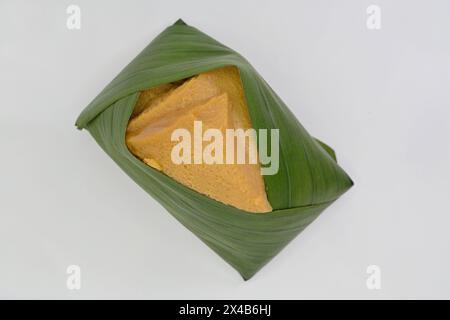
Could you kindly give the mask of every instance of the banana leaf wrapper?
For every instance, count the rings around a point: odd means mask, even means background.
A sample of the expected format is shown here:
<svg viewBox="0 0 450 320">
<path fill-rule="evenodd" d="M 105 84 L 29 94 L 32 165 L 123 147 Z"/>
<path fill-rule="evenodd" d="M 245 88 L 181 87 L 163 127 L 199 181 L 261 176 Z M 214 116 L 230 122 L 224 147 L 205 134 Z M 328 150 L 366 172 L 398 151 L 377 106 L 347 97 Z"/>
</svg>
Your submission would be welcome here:
<svg viewBox="0 0 450 320">
<path fill-rule="evenodd" d="M 276 255 L 326 208 L 353 185 L 352 181 L 336 162 L 335 153 L 329 146 L 309 135 L 289 109 L 251 65 L 241 55 L 193 27 L 179 20 L 160 34 L 127 66 L 105 88 L 82 112 L 76 122 L 78 129 L 87 129 L 104 151 L 139 185 L 180 222 L 240 273 L 245 280 L 249 279 Z M 236 66 L 239 70 L 252 123 L 255 129 L 279 129 L 279 169 L 276 175 L 264 175 L 267 197 L 274 211 L 266 213 L 250 213 L 214 200 L 187 187 L 147 165 L 130 153 L 125 143 L 125 134 L 128 122 L 140 92 L 152 87 L 186 78 L 224 66 Z"/>
</svg>

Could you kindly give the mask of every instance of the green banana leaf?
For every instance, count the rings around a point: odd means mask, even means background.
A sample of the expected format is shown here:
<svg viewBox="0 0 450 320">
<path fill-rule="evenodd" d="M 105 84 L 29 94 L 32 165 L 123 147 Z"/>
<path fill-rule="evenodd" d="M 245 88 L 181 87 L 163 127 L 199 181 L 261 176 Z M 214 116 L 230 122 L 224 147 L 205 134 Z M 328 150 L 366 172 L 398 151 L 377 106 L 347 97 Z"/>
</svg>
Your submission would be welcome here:
<svg viewBox="0 0 450 320">
<path fill-rule="evenodd" d="M 242 56 L 203 33 L 179 20 L 156 37 L 82 112 L 76 122 L 78 129 L 87 129 L 107 154 L 139 185 L 153 197 L 179 221 L 239 272 L 245 280 L 249 279 L 278 253 L 326 208 L 353 185 L 352 181 L 337 164 L 334 152 L 329 146 L 311 137 L 283 102 L 255 70 Z M 255 129 L 279 129 L 279 150 L 280 166 L 277 174 L 264 176 L 267 195 L 274 211 L 267 213 L 249 213 L 216 201 L 189 188 L 145 164 L 130 153 L 125 144 L 125 133 L 127 125 L 140 91 L 162 84 L 184 79 L 206 71 L 229 65 L 235 66 L 239 69 L 252 122 Z"/>
</svg>

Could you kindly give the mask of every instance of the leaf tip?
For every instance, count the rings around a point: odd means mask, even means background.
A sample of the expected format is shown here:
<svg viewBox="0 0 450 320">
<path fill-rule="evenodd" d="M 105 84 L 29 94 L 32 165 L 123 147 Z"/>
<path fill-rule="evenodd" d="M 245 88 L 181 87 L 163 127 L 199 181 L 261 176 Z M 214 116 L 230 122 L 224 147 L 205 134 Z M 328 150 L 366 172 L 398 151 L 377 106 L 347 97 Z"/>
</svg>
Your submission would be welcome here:
<svg viewBox="0 0 450 320">
<path fill-rule="evenodd" d="M 177 20 L 174 24 L 175 25 L 187 25 L 181 18 Z"/>
</svg>

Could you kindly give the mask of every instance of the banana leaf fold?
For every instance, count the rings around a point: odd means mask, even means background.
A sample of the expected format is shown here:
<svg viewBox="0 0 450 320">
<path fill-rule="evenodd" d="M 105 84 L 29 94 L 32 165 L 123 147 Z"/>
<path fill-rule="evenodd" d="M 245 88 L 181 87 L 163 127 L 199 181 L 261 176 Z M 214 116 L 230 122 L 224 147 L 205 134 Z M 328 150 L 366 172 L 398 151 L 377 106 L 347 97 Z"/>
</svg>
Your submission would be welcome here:
<svg viewBox="0 0 450 320">
<path fill-rule="evenodd" d="M 78 129 L 87 129 L 104 151 L 140 186 L 180 222 L 240 273 L 245 280 L 249 279 L 275 256 L 325 209 L 352 186 L 353 182 L 337 163 L 334 152 L 329 146 L 309 135 L 289 109 L 251 65 L 239 54 L 179 19 L 174 25 L 170 26 L 154 39 L 134 60 L 129 63 L 82 112 L 76 122 Z M 266 213 L 250 213 L 214 200 L 191 189 L 147 165 L 130 153 L 125 143 L 125 132 L 135 104 L 141 91 L 152 87 L 186 78 L 223 66 L 236 66 L 239 70 L 251 119 L 254 129 L 279 129 L 279 169 L 276 175 L 264 175 L 267 197 L 274 211 Z"/>
</svg>

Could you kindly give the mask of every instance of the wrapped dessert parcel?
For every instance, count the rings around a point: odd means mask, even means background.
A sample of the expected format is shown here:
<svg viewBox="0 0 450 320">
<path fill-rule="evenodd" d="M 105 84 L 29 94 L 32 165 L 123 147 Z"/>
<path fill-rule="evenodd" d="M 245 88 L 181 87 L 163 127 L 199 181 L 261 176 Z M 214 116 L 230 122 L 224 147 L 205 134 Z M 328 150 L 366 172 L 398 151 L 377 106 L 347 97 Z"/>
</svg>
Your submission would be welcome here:
<svg viewBox="0 0 450 320">
<path fill-rule="evenodd" d="M 352 186 L 352 181 L 336 162 L 335 153 L 329 146 L 310 136 L 278 96 L 242 56 L 196 29 L 179 20 L 159 35 L 89 104 L 76 121 L 78 129 L 87 129 L 107 154 L 139 185 L 180 222 L 239 272 L 244 279 L 249 279 L 278 253 L 325 209 Z"/>
</svg>

